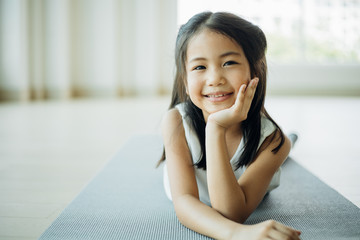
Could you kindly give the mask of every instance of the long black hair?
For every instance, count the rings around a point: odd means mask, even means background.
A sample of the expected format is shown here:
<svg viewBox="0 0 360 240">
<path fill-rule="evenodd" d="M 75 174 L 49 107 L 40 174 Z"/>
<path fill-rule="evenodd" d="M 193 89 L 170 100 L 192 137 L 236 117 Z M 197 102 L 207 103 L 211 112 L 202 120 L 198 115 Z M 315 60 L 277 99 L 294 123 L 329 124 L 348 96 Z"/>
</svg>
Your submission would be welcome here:
<svg viewBox="0 0 360 240">
<path fill-rule="evenodd" d="M 261 131 L 261 116 L 268 118 L 274 125 L 279 133 L 280 138 L 280 142 L 278 146 L 272 150 L 273 154 L 277 152 L 283 144 L 285 140 L 284 134 L 279 127 L 266 111 L 264 107 L 265 94 L 266 90 L 267 66 L 265 54 L 267 46 L 266 38 L 263 32 L 259 27 L 240 17 L 230 13 L 224 12 L 219 12 L 215 13 L 209 12 L 203 12 L 194 16 L 185 24 L 180 27 L 177 37 L 175 53 L 176 73 L 172 93 L 172 97 L 169 109 L 173 108 L 180 103 L 184 103 L 186 115 L 190 117 L 191 121 L 191 127 L 195 130 L 201 146 L 202 155 L 194 165 L 199 168 L 206 169 L 205 134 L 205 128 L 206 124 L 201 110 L 193 104 L 186 92 L 186 55 L 189 42 L 191 38 L 205 29 L 210 30 L 228 37 L 236 42 L 241 46 L 249 63 L 251 78 L 258 77 L 259 80 L 253 100 L 246 119 L 241 124 L 244 141 L 244 148 L 242 153 L 236 164 L 237 168 L 249 165 L 255 158 L 260 139 Z M 159 162 L 159 165 L 165 158 L 165 148 L 162 157 Z M 274 140 L 276 134 L 273 134 L 270 143 Z"/>
</svg>

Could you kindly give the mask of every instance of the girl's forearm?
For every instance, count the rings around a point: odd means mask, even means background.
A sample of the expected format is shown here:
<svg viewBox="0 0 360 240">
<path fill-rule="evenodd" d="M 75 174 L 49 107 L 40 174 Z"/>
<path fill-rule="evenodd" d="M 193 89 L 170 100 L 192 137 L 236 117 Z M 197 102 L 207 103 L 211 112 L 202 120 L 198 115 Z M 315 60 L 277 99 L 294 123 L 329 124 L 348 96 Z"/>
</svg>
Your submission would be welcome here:
<svg viewBox="0 0 360 240">
<path fill-rule="evenodd" d="M 206 145 L 207 167 L 207 177 L 210 200 L 213 207 L 223 215 L 232 220 L 237 221 L 244 221 L 247 216 L 245 209 L 245 197 L 234 175 L 230 162 L 230 158 L 227 149 L 225 137 L 225 129 L 214 123 L 208 122 L 206 129 Z"/>
<path fill-rule="evenodd" d="M 226 218 L 214 209 L 206 205 L 200 201 L 196 198 L 190 195 L 185 195 L 174 199 L 174 205 L 177 216 L 179 220 L 183 225 L 192 230 L 215 239 L 230 239 L 232 234 L 236 228 L 243 226 Z"/>
</svg>

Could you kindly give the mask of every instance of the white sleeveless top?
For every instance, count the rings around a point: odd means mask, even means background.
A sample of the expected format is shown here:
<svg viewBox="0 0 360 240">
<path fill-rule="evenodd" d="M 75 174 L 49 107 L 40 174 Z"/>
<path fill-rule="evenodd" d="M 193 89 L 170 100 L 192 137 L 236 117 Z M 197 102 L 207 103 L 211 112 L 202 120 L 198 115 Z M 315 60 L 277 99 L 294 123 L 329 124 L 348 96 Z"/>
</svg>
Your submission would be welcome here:
<svg viewBox="0 0 360 240">
<path fill-rule="evenodd" d="M 200 143 L 196 134 L 194 130 L 192 129 L 190 120 L 188 116 L 187 117 L 184 109 L 185 105 L 182 103 L 176 106 L 176 108 L 182 117 L 183 125 L 186 139 L 192 158 L 194 165 L 200 158 L 201 154 L 201 150 Z M 196 179 L 198 188 L 200 201 L 210 206 L 211 206 L 208 189 L 207 181 L 206 170 L 201 169 L 194 166 Z M 272 122 L 265 117 L 261 117 L 261 134 L 259 143 L 258 148 L 259 148 L 265 139 L 275 131 L 275 127 Z M 240 177 L 246 169 L 246 167 L 242 167 L 235 170 L 236 168 L 235 164 L 239 158 L 242 153 L 243 149 L 244 143 L 242 138 L 238 147 L 234 155 L 230 160 L 236 179 Z M 163 169 L 164 172 L 163 176 L 164 186 L 167 197 L 171 200 L 170 186 L 167 171 L 166 164 L 166 160 Z M 281 167 L 274 175 L 267 190 L 268 192 L 278 187 L 280 182 Z"/>
</svg>

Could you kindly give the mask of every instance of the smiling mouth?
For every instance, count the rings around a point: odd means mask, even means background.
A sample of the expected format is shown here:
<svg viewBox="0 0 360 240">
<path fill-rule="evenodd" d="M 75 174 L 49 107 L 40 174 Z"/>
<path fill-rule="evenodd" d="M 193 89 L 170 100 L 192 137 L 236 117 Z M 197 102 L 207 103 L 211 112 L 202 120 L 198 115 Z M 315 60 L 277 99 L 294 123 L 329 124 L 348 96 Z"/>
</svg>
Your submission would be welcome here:
<svg viewBox="0 0 360 240">
<path fill-rule="evenodd" d="M 214 94 L 203 95 L 206 97 L 211 98 L 219 98 L 233 94 L 231 93 L 224 93 L 218 94 L 214 93 Z"/>
<path fill-rule="evenodd" d="M 211 102 L 216 103 L 220 103 L 226 101 L 231 98 L 231 97 L 233 94 L 233 92 L 226 92 L 228 93 L 220 92 L 213 92 L 215 93 L 210 93 L 203 96 L 206 98 Z"/>
</svg>

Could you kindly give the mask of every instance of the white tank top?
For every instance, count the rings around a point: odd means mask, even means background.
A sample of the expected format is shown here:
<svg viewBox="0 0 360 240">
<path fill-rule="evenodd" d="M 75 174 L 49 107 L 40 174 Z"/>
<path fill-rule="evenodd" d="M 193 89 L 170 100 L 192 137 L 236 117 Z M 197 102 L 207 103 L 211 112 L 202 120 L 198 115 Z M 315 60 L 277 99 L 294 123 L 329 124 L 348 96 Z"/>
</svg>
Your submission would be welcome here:
<svg viewBox="0 0 360 240">
<path fill-rule="evenodd" d="M 186 139 L 192 158 L 194 165 L 200 159 L 201 153 L 201 148 L 200 143 L 197 136 L 195 132 L 192 128 L 189 116 L 186 115 L 184 107 L 186 105 L 182 103 L 176 106 L 176 108 L 182 117 L 183 125 Z M 207 179 L 206 174 L 206 170 L 201 169 L 194 166 L 196 179 L 198 188 L 200 201 L 210 206 L 211 206 L 210 201 L 208 190 Z M 259 148 L 265 139 L 274 132 L 276 128 L 272 122 L 265 117 L 261 117 L 261 134 L 259 143 L 258 148 Z M 234 155 L 230 160 L 236 179 L 240 177 L 246 169 L 246 167 L 242 167 L 235 170 L 236 168 L 235 164 L 239 158 L 242 153 L 243 149 L 244 143 L 242 138 L 238 147 Z M 163 178 L 164 182 L 164 186 L 167 197 L 171 200 L 170 187 L 167 171 L 166 164 L 165 160 L 164 169 L 164 173 Z M 267 190 L 268 192 L 279 186 L 281 169 L 279 169 L 274 175 L 270 184 Z"/>
</svg>

